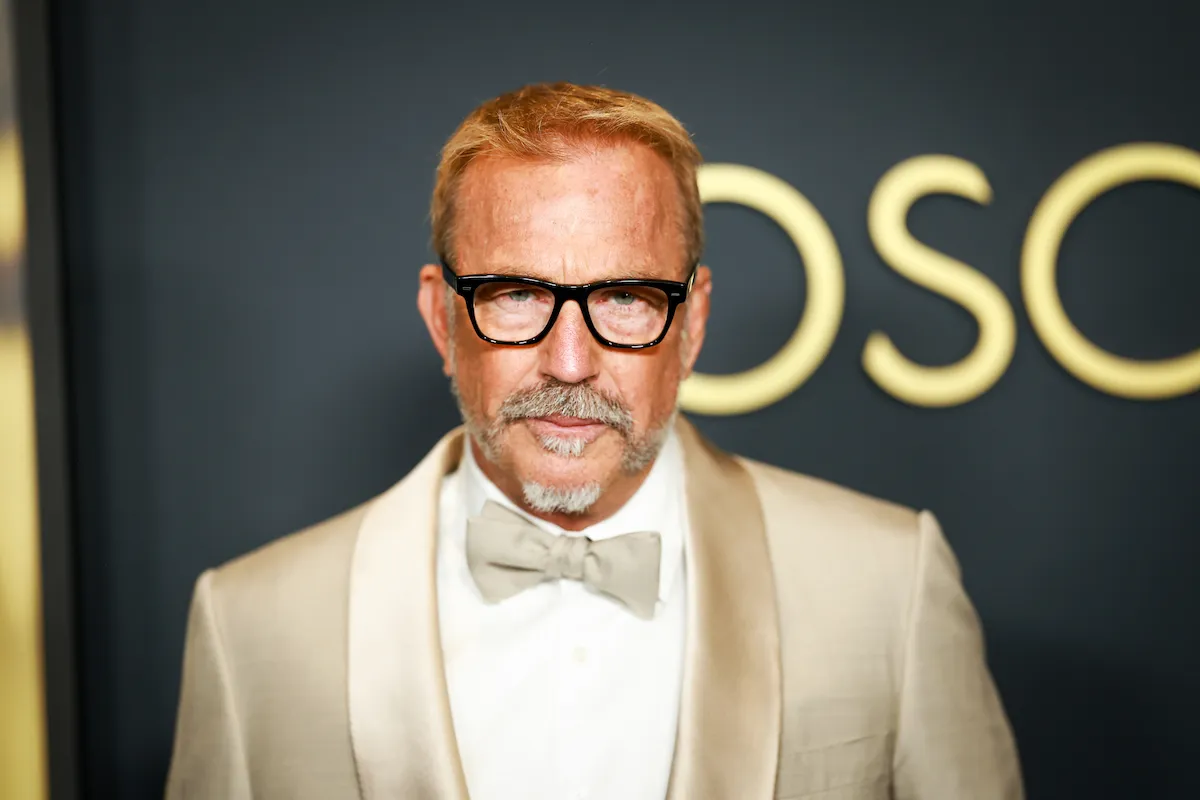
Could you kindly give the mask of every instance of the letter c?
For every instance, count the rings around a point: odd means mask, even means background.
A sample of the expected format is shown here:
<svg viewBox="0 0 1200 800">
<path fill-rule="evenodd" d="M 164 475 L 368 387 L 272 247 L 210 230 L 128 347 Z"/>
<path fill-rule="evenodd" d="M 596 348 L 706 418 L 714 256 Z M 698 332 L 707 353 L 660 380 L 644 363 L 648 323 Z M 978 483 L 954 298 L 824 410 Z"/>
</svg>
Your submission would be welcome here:
<svg viewBox="0 0 1200 800">
<path fill-rule="evenodd" d="M 1117 356 L 1094 345 L 1069 320 L 1056 287 L 1056 266 L 1061 243 L 1069 226 L 1088 205 L 1105 192 L 1128 183 L 1151 180 L 1174 181 L 1200 190 L 1200 153 L 1175 145 L 1156 143 L 1131 143 L 1103 150 L 1079 162 L 1060 177 L 1043 196 L 1030 221 L 1022 251 L 1021 276 L 1022 289 L 1031 323 L 1048 351 L 1069 373 L 1102 392 L 1131 399 L 1163 399 L 1185 395 L 1200 388 L 1200 349 L 1172 358 L 1144 361 Z"/>
</svg>

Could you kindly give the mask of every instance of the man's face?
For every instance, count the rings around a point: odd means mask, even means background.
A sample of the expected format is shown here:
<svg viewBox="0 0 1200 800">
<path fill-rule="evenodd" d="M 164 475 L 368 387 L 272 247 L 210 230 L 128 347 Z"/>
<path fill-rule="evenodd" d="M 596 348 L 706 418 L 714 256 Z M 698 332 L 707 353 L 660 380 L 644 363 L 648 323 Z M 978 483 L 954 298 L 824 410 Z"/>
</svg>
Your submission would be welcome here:
<svg viewBox="0 0 1200 800">
<path fill-rule="evenodd" d="M 462 298 L 455 296 L 448 304 L 439 268 L 429 265 L 422 272 L 420 307 L 458 392 L 460 407 L 492 478 L 519 488 L 534 510 L 582 513 L 610 488 L 639 479 L 653 460 L 674 412 L 679 384 L 690 370 L 702 342 L 710 287 L 708 271 L 702 268 L 687 303 L 681 306 L 664 341 L 643 351 L 609 348 L 594 340 L 576 303 L 565 303 L 550 333 L 535 346 L 491 345 L 476 336 Z M 508 274 L 573 285 L 631 277 L 684 281 L 688 267 L 679 226 L 681 200 L 668 163 L 645 146 L 631 144 L 587 148 L 566 162 L 527 161 L 501 157 L 482 158 L 471 165 L 462 178 L 456 213 L 455 270 L 459 275 Z"/>
</svg>

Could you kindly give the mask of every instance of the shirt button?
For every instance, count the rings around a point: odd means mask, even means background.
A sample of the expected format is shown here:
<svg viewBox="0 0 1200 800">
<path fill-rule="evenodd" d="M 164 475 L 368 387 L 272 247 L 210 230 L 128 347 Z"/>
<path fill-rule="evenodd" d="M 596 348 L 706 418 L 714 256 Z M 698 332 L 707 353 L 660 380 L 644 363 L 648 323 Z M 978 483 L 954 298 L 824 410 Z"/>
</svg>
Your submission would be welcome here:
<svg viewBox="0 0 1200 800">
<path fill-rule="evenodd" d="M 586 662 L 588 654 L 586 648 L 581 646 L 577 646 L 573 648 L 572 653 L 573 660 L 578 664 L 582 664 Z M 582 797 L 582 794 L 577 792 L 573 797 L 577 800 L 577 799 Z"/>
</svg>

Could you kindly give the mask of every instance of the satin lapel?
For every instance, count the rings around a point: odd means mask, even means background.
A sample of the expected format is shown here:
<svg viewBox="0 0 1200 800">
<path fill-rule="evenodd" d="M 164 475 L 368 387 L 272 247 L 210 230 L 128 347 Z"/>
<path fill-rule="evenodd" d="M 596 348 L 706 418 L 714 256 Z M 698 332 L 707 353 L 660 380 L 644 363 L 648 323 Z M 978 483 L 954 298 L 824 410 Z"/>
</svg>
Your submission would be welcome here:
<svg viewBox="0 0 1200 800">
<path fill-rule="evenodd" d="M 446 436 L 404 480 L 375 500 L 366 513 L 355 547 L 350 579 L 348 665 L 348 696 L 351 738 L 362 795 L 367 800 L 466 800 L 467 793 L 452 723 L 441 648 L 436 588 L 437 510 L 441 478 L 458 464 L 464 439 L 458 430 Z"/>
<path fill-rule="evenodd" d="M 686 463 L 689 518 L 687 561 L 689 615 L 679 727 L 668 800 L 768 800 L 774 795 L 782 714 L 779 626 L 773 576 L 760 503 L 751 476 L 738 462 L 703 439 L 693 426 L 681 418 L 678 428 Z"/>
</svg>

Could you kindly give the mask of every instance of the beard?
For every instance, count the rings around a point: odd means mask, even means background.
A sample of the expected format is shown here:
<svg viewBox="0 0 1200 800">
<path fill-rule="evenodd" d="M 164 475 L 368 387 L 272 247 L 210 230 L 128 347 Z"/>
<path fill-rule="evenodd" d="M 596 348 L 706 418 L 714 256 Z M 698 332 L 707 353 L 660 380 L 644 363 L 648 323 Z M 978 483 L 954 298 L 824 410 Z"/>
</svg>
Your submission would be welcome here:
<svg viewBox="0 0 1200 800">
<path fill-rule="evenodd" d="M 510 426 L 526 419 L 558 415 L 586 420 L 607 426 L 620 435 L 623 441 L 620 469 L 624 475 L 635 475 L 650 466 L 658 456 L 678 412 L 674 409 L 664 422 L 642 435 L 635 433 L 633 415 L 620 397 L 581 383 L 567 383 L 550 378 L 540 385 L 516 391 L 504 400 L 493 418 L 480 418 L 467 410 L 455 380 L 452 376 L 451 388 L 467 431 L 490 462 L 500 464 L 504 458 L 504 438 Z M 521 481 L 525 502 L 533 510 L 540 513 L 585 514 L 599 498 L 605 488 L 597 481 L 569 487 L 531 481 Z M 585 456 L 588 443 L 579 438 L 542 435 L 537 439 L 545 452 L 567 458 L 581 458 Z"/>
</svg>

